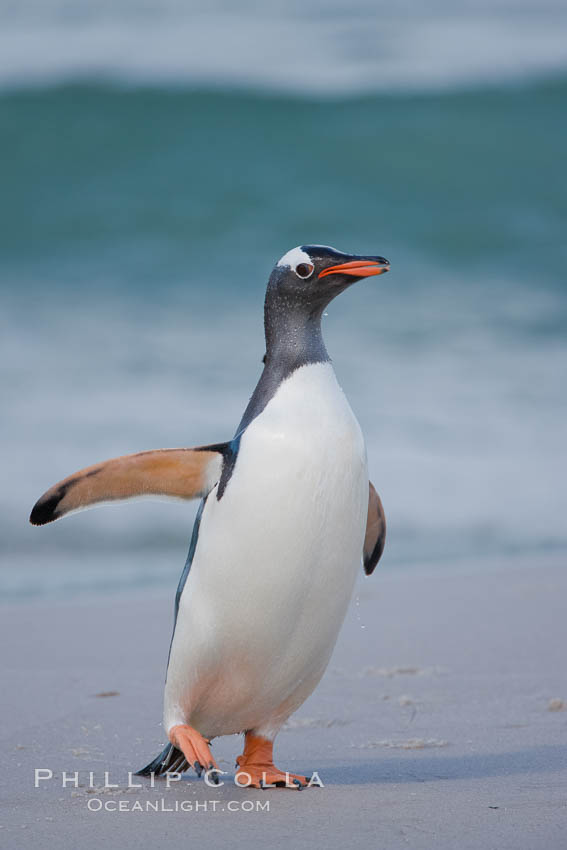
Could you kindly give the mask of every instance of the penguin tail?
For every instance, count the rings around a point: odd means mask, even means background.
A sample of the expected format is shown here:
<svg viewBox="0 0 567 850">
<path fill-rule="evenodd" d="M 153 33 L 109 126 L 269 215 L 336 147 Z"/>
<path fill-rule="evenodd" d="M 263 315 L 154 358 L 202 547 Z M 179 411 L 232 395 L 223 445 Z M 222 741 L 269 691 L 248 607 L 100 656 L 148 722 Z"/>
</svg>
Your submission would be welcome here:
<svg viewBox="0 0 567 850">
<path fill-rule="evenodd" d="M 148 776 L 152 775 L 159 776 L 172 772 L 178 773 L 182 773 L 189 769 L 189 764 L 181 750 L 177 749 L 173 744 L 168 743 L 162 752 L 150 763 L 135 773 L 136 776 Z"/>
</svg>

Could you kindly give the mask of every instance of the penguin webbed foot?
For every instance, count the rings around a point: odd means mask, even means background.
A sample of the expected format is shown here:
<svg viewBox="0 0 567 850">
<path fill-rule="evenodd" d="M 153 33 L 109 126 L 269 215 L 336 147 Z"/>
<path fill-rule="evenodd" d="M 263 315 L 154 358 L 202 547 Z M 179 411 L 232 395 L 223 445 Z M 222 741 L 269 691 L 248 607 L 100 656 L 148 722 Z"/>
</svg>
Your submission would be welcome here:
<svg viewBox="0 0 567 850">
<path fill-rule="evenodd" d="M 302 790 L 308 786 L 312 778 L 280 770 L 272 763 L 253 765 L 243 762 L 239 764 L 235 779 L 238 786 L 245 788 L 256 788 L 267 791 L 271 788 L 287 788 L 293 790 Z"/>
<path fill-rule="evenodd" d="M 188 768 L 190 764 L 200 779 L 204 770 L 214 784 L 218 784 L 220 771 L 210 751 L 210 742 L 191 726 L 183 724 L 172 727 L 169 733 L 171 745 L 181 751 Z"/>
<path fill-rule="evenodd" d="M 273 787 L 301 790 L 309 785 L 310 777 L 283 771 L 275 766 L 273 760 L 273 741 L 248 731 L 245 736 L 245 744 L 244 753 L 236 759 L 237 770 L 235 778 L 237 784 L 243 787 L 255 787 L 263 790 Z"/>
</svg>

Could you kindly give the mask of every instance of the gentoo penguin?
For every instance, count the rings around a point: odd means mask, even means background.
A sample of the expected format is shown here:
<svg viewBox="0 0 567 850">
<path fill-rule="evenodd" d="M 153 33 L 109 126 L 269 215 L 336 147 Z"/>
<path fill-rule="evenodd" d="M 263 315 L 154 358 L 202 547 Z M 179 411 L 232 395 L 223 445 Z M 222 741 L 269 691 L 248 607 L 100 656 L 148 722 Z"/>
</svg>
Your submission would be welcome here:
<svg viewBox="0 0 567 850">
<path fill-rule="evenodd" d="M 380 499 L 368 479 L 365 443 L 358 423 L 338 383 L 322 337 L 321 319 L 328 302 L 356 281 L 390 270 L 384 257 L 349 255 L 323 245 L 294 247 L 280 259 L 270 275 L 265 298 L 265 354 L 263 371 L 232 441 L 189 449 L 162 449 L 120 457 L 83 469 L 53 486 L 36 502 L 29 520 L 39 526 L 95 504 L 145 495 L 202 500 L 196 517 L 188 556 L 177 591 L 164 697 L 164 725 L 169 741 L 162 753 L 138 774 L 181 772 L 191 767 L 219 779 L 209 743 L 217 736 L 245 733 L 244 750 L 237 760 L 236 782 L 248 786 L 285 785 L 300 788 L 309 783 L 306 777 L 278 770 L 273 763 L 273 741 L 283 724 L 314 690 L 327 666 L 350 600 L 362 555 L 365 573 L 372 574 L 385 543 L 385 519 Z"/>
</svg>

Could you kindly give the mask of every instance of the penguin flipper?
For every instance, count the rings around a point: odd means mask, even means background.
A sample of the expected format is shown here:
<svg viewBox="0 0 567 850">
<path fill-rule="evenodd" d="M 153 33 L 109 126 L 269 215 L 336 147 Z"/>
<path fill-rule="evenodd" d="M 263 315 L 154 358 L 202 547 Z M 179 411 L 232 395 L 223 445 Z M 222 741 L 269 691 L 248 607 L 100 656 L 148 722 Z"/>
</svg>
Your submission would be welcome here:
<svg viewBox="0 0 567 850">
<path fill-rule="evenodd" d="M 30 522 L 34 525 L 44 525 L 60 518 L 67 514 L 99 504 L 144 496 L 167 497 L 178 499 L 191 499 L 204 497 L 220 478 L 224 459 L 230 451 L 229 442 L 190 449 L 163 449 L 122 456 L 83 469 L 54 485 L 37 501 L 30 515 Z"/>
<path fill-rule="evenodd" d="M 381 501 L 372 483 L 373 482 L 369 482 L 369 499 L 366 531 L 363 549 L 363 561 L 365 573 L 371 575 L 379 561 L 384 549 L 386 534 L 386 519 Z"/>
<path fill-rule="evenodd" d="M 162 752 L 150 763 L 135 773 L 136 776 L 149 776 L 153 774 L 157 776 L 163 775 L 169 772 L 182 773 L 189 769 L 189 765 L 182 751 L 169 742 Z"/>
</svg>

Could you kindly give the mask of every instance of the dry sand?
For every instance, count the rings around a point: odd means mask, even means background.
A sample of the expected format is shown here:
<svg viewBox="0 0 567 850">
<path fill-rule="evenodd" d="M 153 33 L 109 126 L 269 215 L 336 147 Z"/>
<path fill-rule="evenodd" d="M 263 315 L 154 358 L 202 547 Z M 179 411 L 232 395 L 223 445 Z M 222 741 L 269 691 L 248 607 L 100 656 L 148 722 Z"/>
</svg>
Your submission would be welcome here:
<svg viewBox="0 0 567 850">
<path fill-rule="evenodd" d="M 331 665 L 320 687 L 276 740 L 276 764 L 300 773 L 317 770 L 326 787 L 299 792 L 239 790 L 230 782 L 213 789 L 189 775 L 168 789 L 163 781 L 128 790 L 127 771 L 139 768 L 158 753 L 164 741 L 160 724 L 162 688 L 171 622 L 172 597 L 125 596 L 52 604 L 3 607 L 1 625 L 7 672 L 3 678 L 3 797 L 0 844 L 7 848 L 55 847 L 60 848 L 195 846 L 322 848 L 347 847 L 525 850 L 567 848 L 567 575 L 562 564 L 550 563 L 540 568 L 501 567 L 472 574 L 379 573 L 361 583 Z M 233 736 L 213 744 L 220 766 L 231 773 L 242 741 Z M 79 787 L 61 788 L 62 772 L 79 772 Z M 34 788 L 34 768 L 53 770 L 53 778 Z M 105 770 L 119 788 L 102 790 Z M 92 770 L 95 790 L 87 787 Z M 165 810 L 145 810 L 148 803 Z"/>
</svg>

